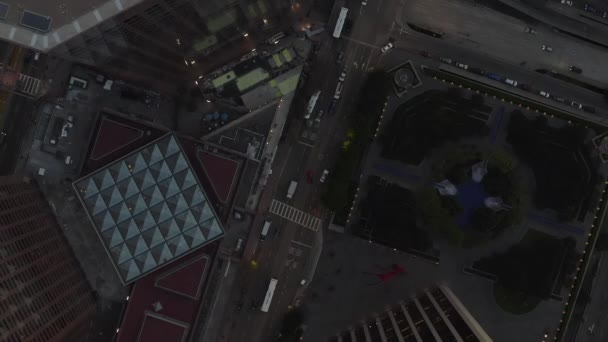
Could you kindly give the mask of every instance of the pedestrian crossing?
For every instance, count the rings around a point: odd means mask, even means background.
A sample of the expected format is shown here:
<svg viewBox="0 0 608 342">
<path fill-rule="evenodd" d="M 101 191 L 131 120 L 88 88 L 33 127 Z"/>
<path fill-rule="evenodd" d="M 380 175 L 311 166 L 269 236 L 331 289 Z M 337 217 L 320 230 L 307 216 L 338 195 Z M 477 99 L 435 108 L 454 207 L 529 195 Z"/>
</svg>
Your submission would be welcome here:
<svg viewBox="0 0 608 342">
<path fill-rule="evenodd" d="M 17 88 L 18 91 L 34 96 L 37 96 L 41 81 L 38 79 L 22 74 L 19 75 L 19 80 Z"/>
<path fill-rule="evenodd" d="M 321 227 L 322 223 L 320 219 L 302 211 L 279 201 L 273 200 L 270 207 L 270 212 L 277 215 L 311 230 L 316 231 Z"/>
</svg>

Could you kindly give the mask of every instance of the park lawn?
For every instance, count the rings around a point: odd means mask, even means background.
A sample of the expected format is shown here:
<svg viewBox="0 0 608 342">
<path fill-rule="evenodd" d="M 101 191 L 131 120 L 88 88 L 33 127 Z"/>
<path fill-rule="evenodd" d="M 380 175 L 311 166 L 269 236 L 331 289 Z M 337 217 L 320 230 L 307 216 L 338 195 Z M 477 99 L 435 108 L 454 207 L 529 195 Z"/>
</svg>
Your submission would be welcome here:
<svg viewBox="0 0 608 342">
<path fill-rule="evenodd" d="M 502 286 L 498 282 L 494 284 L 493 293 L 497 304 L 505 311 L 512 314 L 517 315 L 528 313 L 537 307 L 541 300 L 540 297 L 529 295 L 522 291 L 511 290 Z"/>
</svg>

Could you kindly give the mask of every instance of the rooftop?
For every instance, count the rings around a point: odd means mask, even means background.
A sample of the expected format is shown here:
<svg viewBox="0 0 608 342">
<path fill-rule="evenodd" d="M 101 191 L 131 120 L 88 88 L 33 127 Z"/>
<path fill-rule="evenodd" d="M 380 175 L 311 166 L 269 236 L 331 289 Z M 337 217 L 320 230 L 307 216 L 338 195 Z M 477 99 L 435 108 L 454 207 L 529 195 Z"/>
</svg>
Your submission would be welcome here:
<svg viewBox="0 0 608 342">
<path fill-rule="evenodd" d="M 173 134 L 167 134 L 161 138 L 132 152 L 101 169 L 74 182 L 76 192 L 123 283 L 129 283 L 188 253 L 209 243 L 223 235 L 223 228 L 177 139 Z"/>
<path fill-rule="evenodd" d="M 131 292 L 128 303 L 116 341 L 149 341 L 180 342 L 185 341 L 191 332 L 196 320 L 199 306 L 202 300 L 202 293 L 216 245 L 211 244 L 183 258 L 179 264 L 173 264 L 156 271 L 136 282 Z"/>
<path fill-rule="evenodd" d="M 55 1 L 25 0 L 1 0 L 0 5 L 0 18 L 4 19 L 0 24 L 0 38 L 18 44 L 28 46 L 35 49 L 46 51 L 90 28 L 138 4 L 144 0 L 77 0 Z"/>
</svg>

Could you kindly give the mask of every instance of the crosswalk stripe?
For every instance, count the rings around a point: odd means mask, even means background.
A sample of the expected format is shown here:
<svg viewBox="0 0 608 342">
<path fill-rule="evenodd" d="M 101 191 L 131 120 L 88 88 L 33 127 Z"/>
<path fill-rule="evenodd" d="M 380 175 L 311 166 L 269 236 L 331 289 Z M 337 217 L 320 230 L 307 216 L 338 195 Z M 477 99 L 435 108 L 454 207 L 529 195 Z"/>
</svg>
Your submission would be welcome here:
<svg viewBox="0 0 608 342">
<path fill-rule="evenodd" d="M 307 213 L 303 211 L 281 202 L 276 200 L 273 200 L 270 206 L 269 211 L 270 212 L 284 218 L 289 220 L 306 228 L 316 231 L 321 227 L 322 221 L 318 218 Z"/>
</svg>

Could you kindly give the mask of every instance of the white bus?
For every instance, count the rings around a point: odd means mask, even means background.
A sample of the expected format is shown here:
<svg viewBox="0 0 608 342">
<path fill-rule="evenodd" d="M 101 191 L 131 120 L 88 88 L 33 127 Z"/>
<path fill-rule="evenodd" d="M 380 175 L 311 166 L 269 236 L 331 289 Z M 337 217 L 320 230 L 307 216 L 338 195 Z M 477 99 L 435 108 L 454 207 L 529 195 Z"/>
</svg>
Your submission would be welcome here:
<svg viewBox="0 0 608 342">
<path fill-rule="evenodd" d="M 262 313 L 263 312 L 268 312 L 269 308 L 271 304 L 275 288 L 277 283 L 277 279 L 271 278 L 268 289 L 265 296 L 263 304 L 261 308 Z"/>
<path fill-rule="evenodd" d="M 319 90 L 312 95 L 310 99 L 306 109 L 306 113 L 304 118 L 308 120 L 313 112 L 315 107 L 321 91 Z"/>
<path fill-rule="evenodd" d="M 335 27 L 333 33 L 333 37 L 336 38 L 340 38 L 343 26 L 347 17 L 348 9 L 344 7 L 342 7 Z"/>
</svg>

